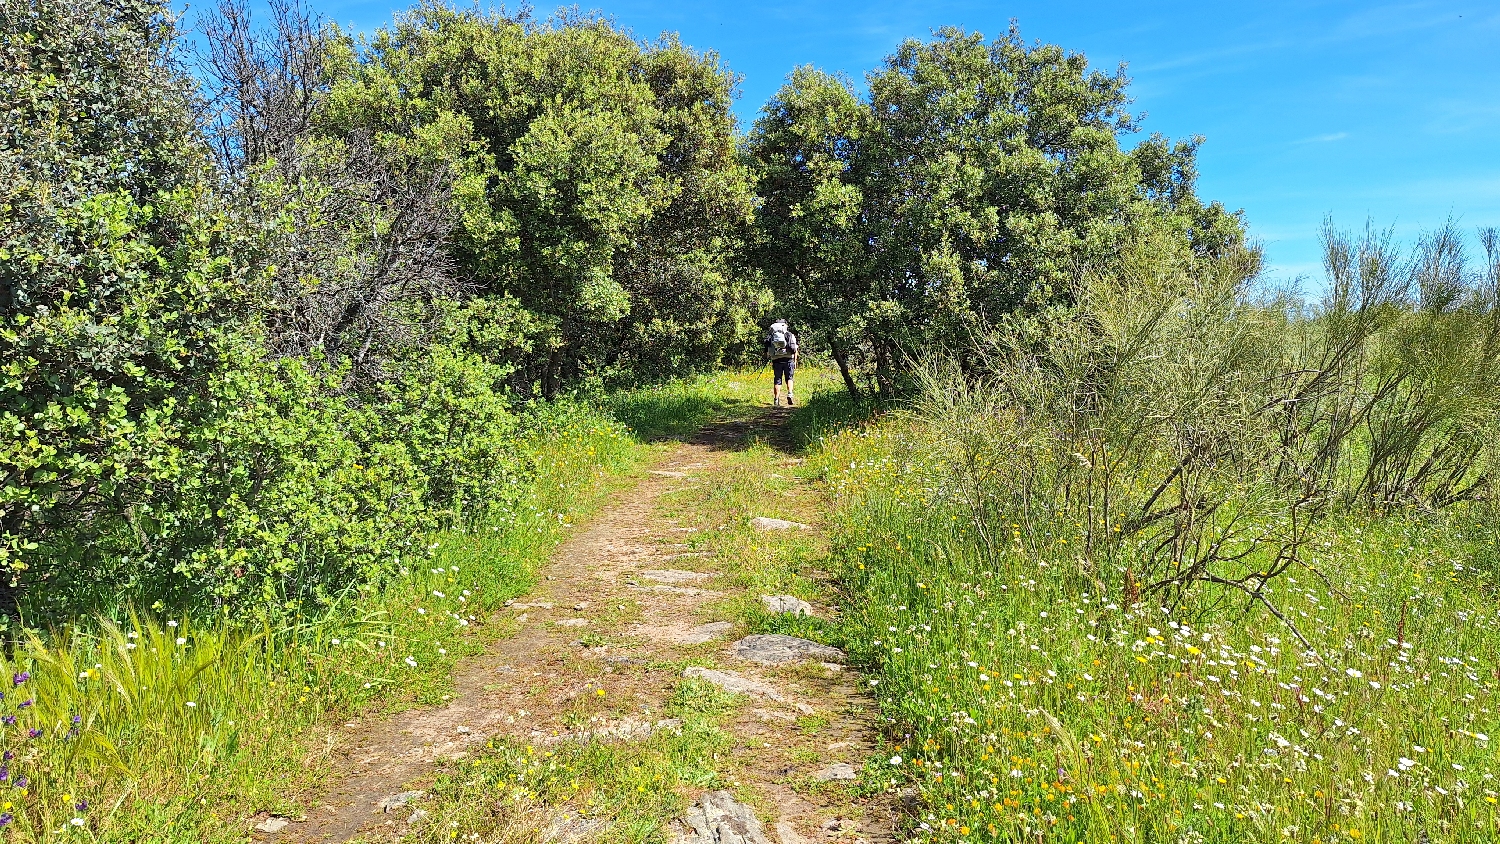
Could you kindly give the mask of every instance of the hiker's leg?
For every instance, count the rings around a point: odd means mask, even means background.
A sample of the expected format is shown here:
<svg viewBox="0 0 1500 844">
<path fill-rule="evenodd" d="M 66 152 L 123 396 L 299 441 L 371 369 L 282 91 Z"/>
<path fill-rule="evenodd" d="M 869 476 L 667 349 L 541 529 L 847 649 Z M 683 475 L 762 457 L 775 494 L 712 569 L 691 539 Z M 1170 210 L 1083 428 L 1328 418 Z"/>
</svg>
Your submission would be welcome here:
<svg viewBox="0 0 1500 844">
<path fill-rule="evenodd" d="M 796 359 L 792 358 L 787 360 L 785 364 L 785 377 L 787 402 L 789 406 L 794 405 L 794 376 L 796 365 Z"/>
</svg>

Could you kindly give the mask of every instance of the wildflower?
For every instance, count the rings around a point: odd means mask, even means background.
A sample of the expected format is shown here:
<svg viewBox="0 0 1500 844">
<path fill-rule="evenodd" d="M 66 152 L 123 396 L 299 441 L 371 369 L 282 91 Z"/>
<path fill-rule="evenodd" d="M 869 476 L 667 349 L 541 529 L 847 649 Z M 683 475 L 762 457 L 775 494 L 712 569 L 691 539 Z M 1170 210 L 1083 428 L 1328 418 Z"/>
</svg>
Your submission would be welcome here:
<svg viewBox="0 0 1500 844">
<path fill-rule="evenodd" d="M 1416 765 L 1415 760 L 1403 756 L 1398 761 L 1398 767 L 1401 771 L 1405 771 L 1409 770 Z"/>
<path fill-rule="evenodd" d="M 186 638 L 178 637 L 175 641 L 177 645 L 181 646 L 186 644 L 187 642 Z"/>
<path fill-rule="evenodd" d="M 404 661 L 407 665 L 413 668 L 417 668 L 417 663 L 415 659 L 410 656 L 406 656 Z"/>
<path fill-rule="evenodd" d="M 168 620 L 167 623 L 168 626 L 174 628 L 178 626 L 178 622 L 175 620 Z"/>
<path fill-rule="evenodd" d="M 28 730 L 28 737 L 32 739 L 38 738 L 43 734 L 43 730 L 40 728 L 32 728 Z"/>
<path fill-rule="evenodd" d="M 193 701 L 188 701 L 184 704 L 189 708 L 195 708 L 197 704 Z"/>
<path fill-rule="evenodd" d="M 1363 674 L 1357 669 L 1351 667 L 1346 669 L 1345 673 L 1350 677 L 1358 679 L 1363 677 Z"/>
<path fill-rule="evenodd" d="M 9 825 L 14 819 L 12 813 L 8 812 L 0 813 L 0 828 Z"/>
<path fill-rule="evenodd" d="M 28 698 L 28 699 L 17 704 L 17 708 L 20 709 L 26 708 L 32 706 L 34 703 L 34 698 Z"/>
<path fill-rule="evenodd" d="M 19 686 L 30 679 L 31 675 L 26 670 L 13 674 L 13 686 Z"/>
<path fill-rule="evenodd" d="M 899 755 L 893 755 L 889 760 L 889 764 L 894 766 L 898 766 L 902 764 L 902 757 Z"/>
</svg>

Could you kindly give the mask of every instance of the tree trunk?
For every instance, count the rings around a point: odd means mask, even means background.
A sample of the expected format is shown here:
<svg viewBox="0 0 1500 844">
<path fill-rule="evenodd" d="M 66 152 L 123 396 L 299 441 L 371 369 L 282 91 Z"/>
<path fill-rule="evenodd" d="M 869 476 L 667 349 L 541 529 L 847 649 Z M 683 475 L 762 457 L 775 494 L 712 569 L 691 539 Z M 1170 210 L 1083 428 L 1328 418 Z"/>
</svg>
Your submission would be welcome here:
<svg viewBox="0 0 1500 844">
<path fill-rule="evenodd" d="M 890 369 L 890 357 L 889 352 L 884 343 L 878 338 L 872 338 L 872 344 L 876 359 L 876 378 L 880 393 L 884 396 L 890 397 L 895 389 Z"/>
<path fill-rule="evenodd" d="M 830 343 L 830 351 L 839 368 L 840 373 L 849 395 L 853 400 L 858 401 L 861 397 L 860 391 L 850 371 L 847 352 L 839 342 L 834 341 Z"/>
<path fill-rule="evenodd" d="M 558 382 L 558 371 L 560 364 L 560 349 L 551 349 L 548 354 L 542 375 L 542 390 L 544 398 L 550 400 L 556 396 Z"/>
</svg>

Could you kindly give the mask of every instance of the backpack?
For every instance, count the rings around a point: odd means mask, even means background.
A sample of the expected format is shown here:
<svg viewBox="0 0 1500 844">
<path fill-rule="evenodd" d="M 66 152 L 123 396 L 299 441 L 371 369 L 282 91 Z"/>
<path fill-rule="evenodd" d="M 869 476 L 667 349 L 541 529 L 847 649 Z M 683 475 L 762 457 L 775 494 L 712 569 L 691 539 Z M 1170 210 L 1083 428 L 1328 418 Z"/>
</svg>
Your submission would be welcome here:
<svg viewBox="0 0 1500 844">
<path fill-rule="evenodd" d="M 774 360 L 792 356 L 795 349 L 795 345 L 788 327 L 785 322 L 776 322 L 771 325 L 767 340 L 768 357 Z"/>
</svg>

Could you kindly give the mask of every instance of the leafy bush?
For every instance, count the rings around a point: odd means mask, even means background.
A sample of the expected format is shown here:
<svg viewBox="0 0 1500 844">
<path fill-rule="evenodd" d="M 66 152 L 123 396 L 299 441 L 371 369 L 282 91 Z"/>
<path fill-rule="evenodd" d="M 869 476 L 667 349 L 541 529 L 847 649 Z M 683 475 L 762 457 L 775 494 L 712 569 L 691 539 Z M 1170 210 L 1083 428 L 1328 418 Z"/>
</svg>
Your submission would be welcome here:
<svg viewBox="0 0 1500 844">
<path fill-rule="evenodd" d="M 0 81 L 0 96 L 11 110 L 0 132 L 0 362 L 0 567 L 9 586 L 3 612 L 14 615 L 13 589 L 94 566 L 92 548 L 101 535 L 129 528 L 135 508 L 155 487 L 172 484 L 193 458 L 185 453 L 184 432 L 199 423 L 220 366 L 238 351 L 249 282 L 237 274 L 229 258 L 222 216 L 213 211 L 207 155 L 192 117 L 192 87 L 170 58 L 174 29 L 163 6 L 151 0 L 68 3 L 28 0 L 0 8 L 0 54 L 8 71 Z"/>
</svg>

